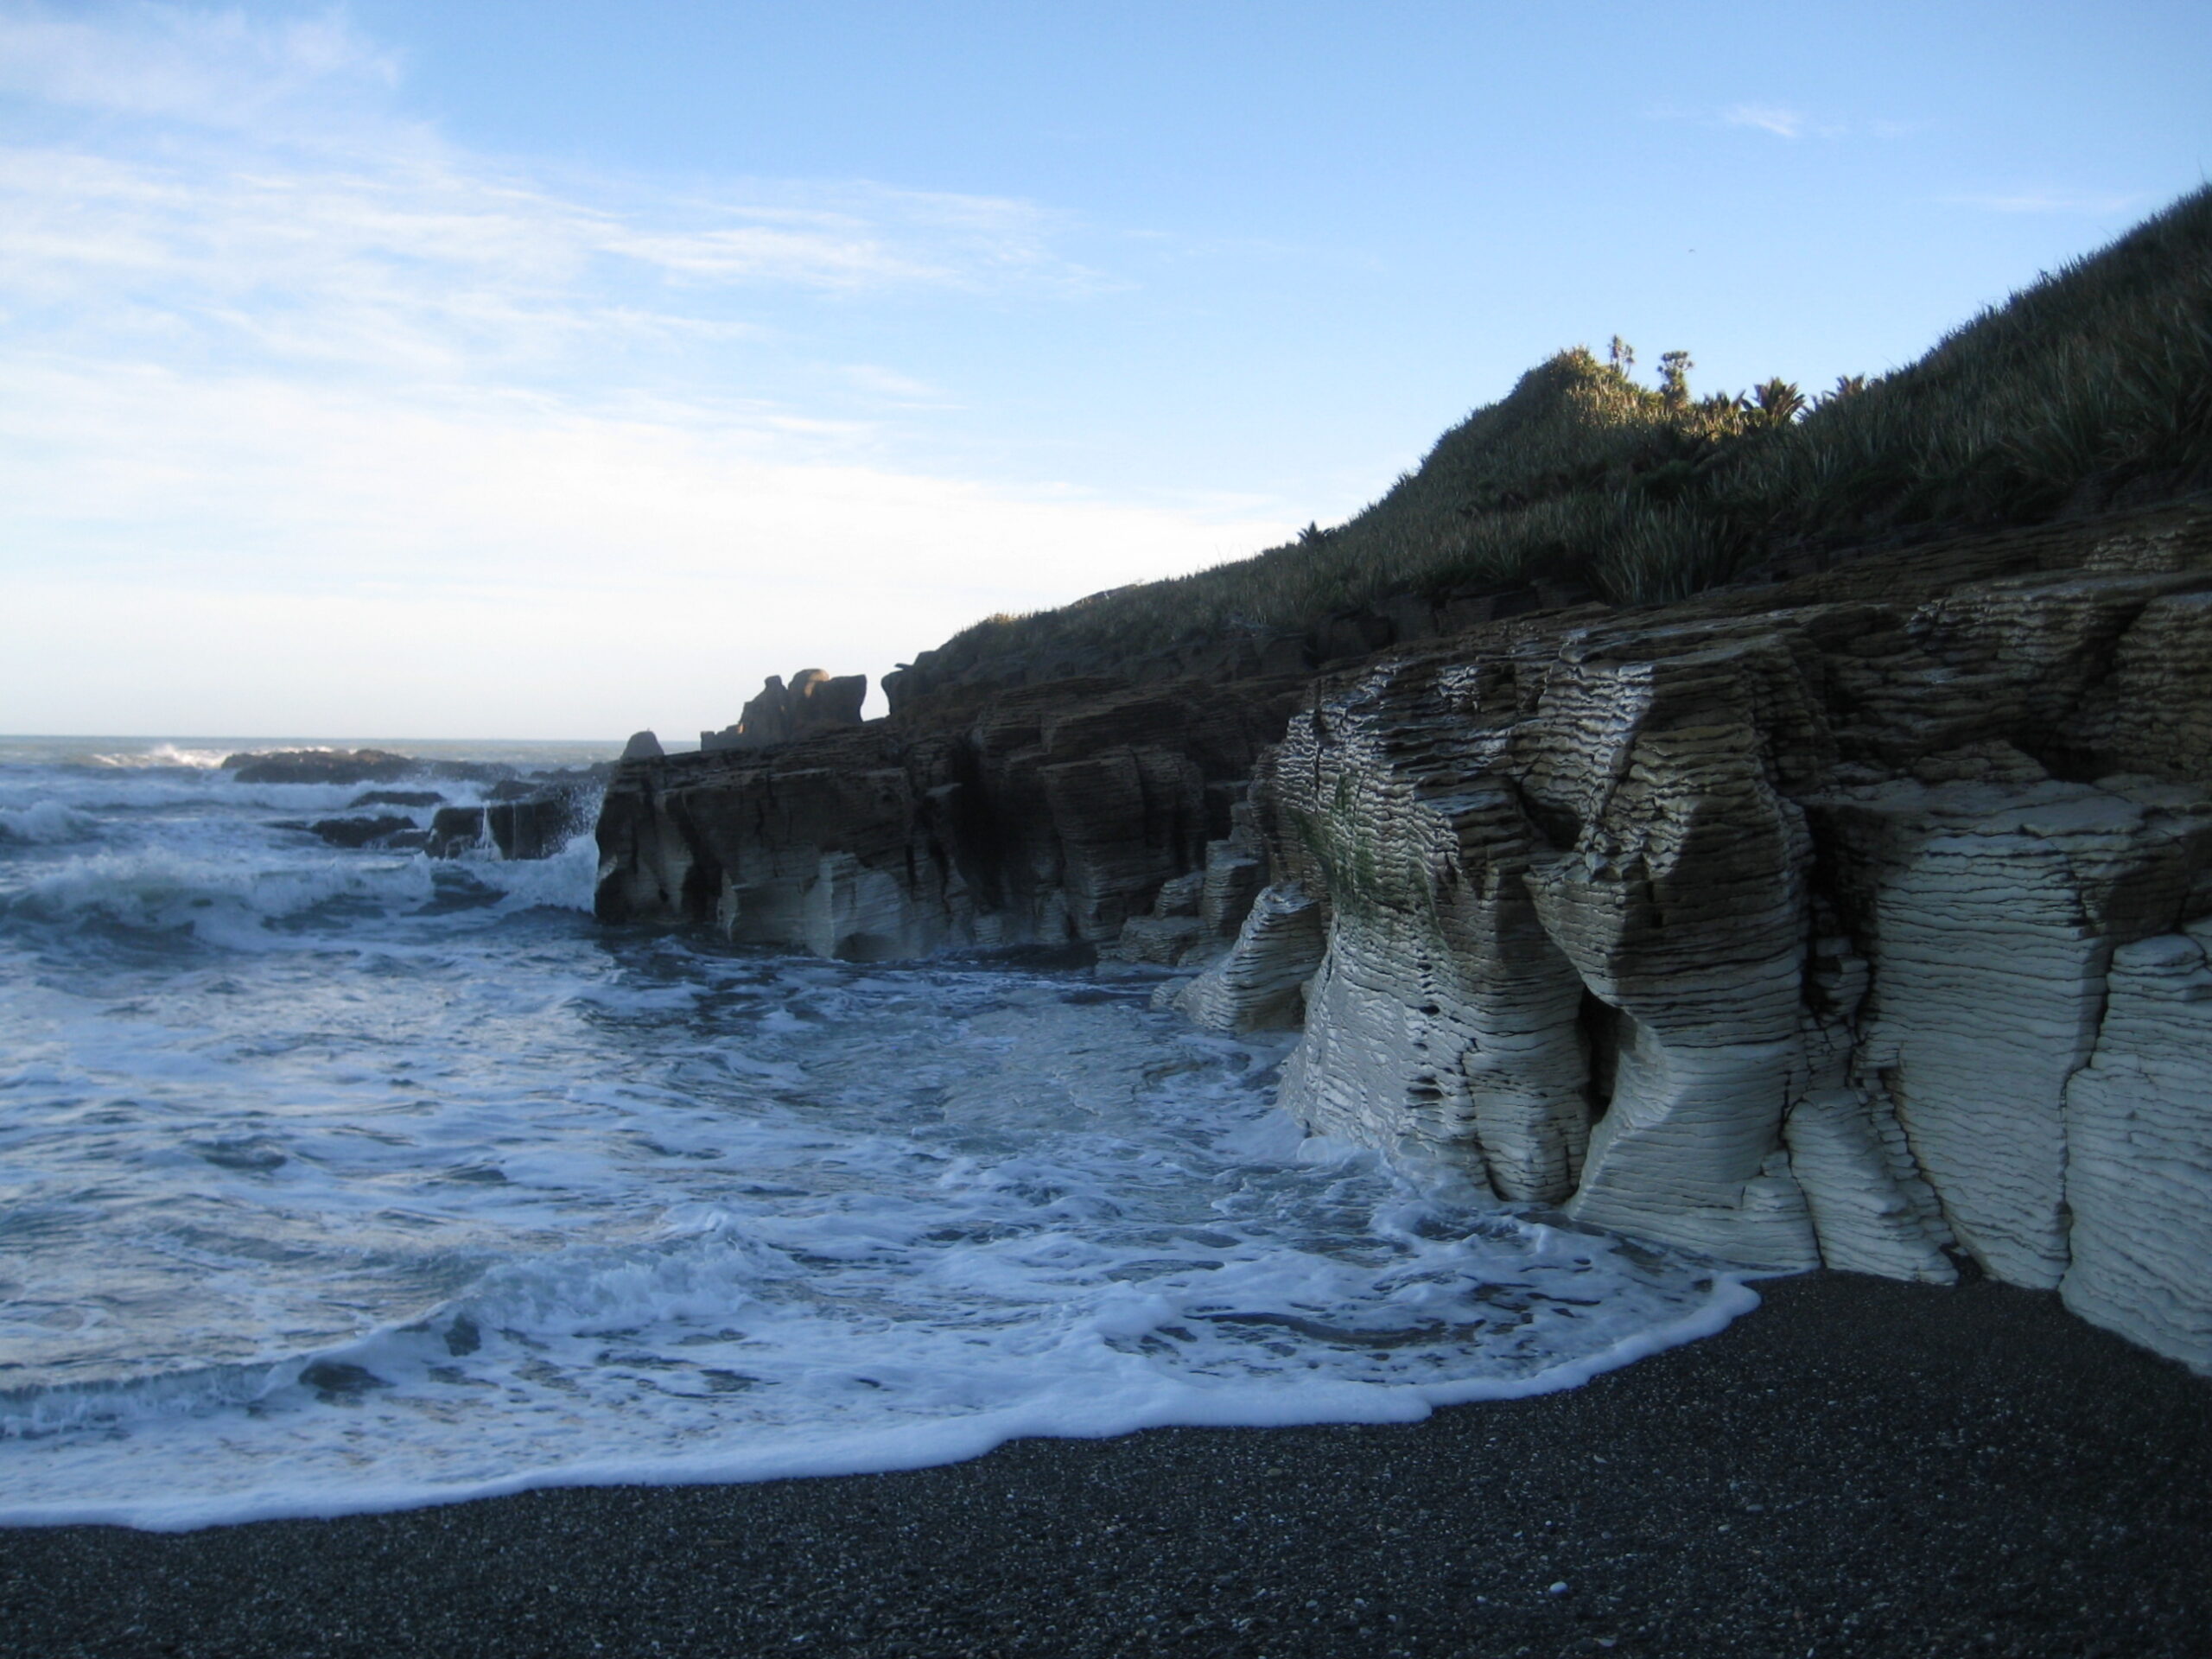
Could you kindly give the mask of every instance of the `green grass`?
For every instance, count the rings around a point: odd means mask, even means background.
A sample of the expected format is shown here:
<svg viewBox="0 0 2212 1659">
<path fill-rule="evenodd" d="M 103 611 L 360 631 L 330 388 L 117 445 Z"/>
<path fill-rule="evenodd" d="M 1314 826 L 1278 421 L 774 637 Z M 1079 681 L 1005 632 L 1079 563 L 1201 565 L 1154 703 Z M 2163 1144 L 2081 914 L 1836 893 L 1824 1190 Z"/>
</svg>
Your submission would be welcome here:
<svg viewBox="0 0 2212 1659">
<path fill-rule="evenodd" d="M 1846 544 L 1916 530 L 2017 524 L 2050 517 L 2086 489 L 2104 495 L 2131 483 L 2154 494 L 2212 484 L 2212 186 L 2194 192 L 2105 249 L 2060 270 L 1959 327 L 1911 366 L 1870 383 L 1849 383 L 1807 406 L 1779 380 L 1744 398 L 1655 390 L 1579 346 L 1530 370 L 1506 397 L 1446 432 L 1418 467 L 1347 524 L 1192 575 L 1113 590 L 1055 610 L 977 623 L 931 657 L 931 670 L 1014 655 L 1088 665 L 1236 632 L 1290 632 L 1402 592 L 1440 594 L 1472 584 L 1585 581 L 1617 604 L 1671 601 L 1726 582 L 1790 543 Z"/>
</svg>

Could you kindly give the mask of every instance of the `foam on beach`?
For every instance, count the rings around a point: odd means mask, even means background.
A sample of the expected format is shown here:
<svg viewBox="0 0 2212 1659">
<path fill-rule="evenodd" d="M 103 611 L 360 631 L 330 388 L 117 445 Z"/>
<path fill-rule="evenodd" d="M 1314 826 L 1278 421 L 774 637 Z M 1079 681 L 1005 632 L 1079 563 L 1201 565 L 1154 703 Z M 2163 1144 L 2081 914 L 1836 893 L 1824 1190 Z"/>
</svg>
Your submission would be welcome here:
<svg viewBox="0 0 2212 1659">
<path fill-rule="evenodd" d="M 974 960 L 874 968 L 733 953 L 707 940 L 603 934 L 585 916 L 595 859 L 588 837 L 535 865 L 308 849 L 266 829 L 267 804 L 219 772 L 148 767 L 144 791 L 116 807 L 114 768 L 0 777 L 0 801 L 51 800 L 94 820 L 86 843 L 0 846 L 0 969 L 27 988 L 0 1004 L 0 1160 L 13 1197 L 0 1256 L 0 1523 L 110 1522 L 158 1529 L 410 1506 L 562 1484 L 744 1480 L 904 1468 L 967 1458 L 1020 1435 L 1105 1436 L 1154 1426 L 1413 1421 L 1442 1404 L 1547 1391 L 1720 1328 L 1757 1296 L 1711 1266 L 1491 1201 L 1452 1174 L 1304 1138 L 1271 1104 L 1285 1037 L 1237 1042 L 1195 1033 L 1086 974 Z"/>
</svg>

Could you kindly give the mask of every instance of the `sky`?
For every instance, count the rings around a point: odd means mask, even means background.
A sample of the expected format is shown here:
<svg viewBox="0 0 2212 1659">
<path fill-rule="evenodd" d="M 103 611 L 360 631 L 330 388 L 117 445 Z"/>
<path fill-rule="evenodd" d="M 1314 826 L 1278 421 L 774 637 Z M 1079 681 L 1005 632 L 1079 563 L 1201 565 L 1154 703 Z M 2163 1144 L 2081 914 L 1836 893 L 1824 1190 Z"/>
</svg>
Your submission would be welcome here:
<svg viewBox="0 0 2212 1659">
<path fill-rule="evenodd" d="M 976 620 L 1239 557 L 1373 500 L 1452 424 L 1559 348 L 1625 336 L 1646 366 L 1683 347 L 1700 394 L 1781 375 L 1810 387 L 1901 365 L 1981 308 L 2111 238 L 2212 174 L 2212 5 L 2173 3 L 1255 3 L 448 0 L 206 5 L 0 3 L 0 732 L 92 734 L 616 738 L 648 725 L 673 742 L 731 722 L 768 673 L 884 671 Z"/>
</svg>

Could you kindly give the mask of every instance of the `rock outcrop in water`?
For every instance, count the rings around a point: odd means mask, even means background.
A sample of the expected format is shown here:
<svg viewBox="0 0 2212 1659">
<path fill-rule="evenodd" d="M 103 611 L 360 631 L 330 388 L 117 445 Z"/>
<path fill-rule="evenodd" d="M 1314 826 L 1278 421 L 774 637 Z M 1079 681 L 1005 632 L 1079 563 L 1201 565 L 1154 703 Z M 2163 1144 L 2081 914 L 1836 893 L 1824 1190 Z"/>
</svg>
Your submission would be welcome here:
<svg viewBox="0 0 2212 1659">
<path fill-rule="evenodd" d="M 240 783 L 340 785 L 394 781 L 423 770 L 422 762 L 392 752 L 372 749 L 353 750 L 302 750 L 236 753 L 226 757 L 220 765 Z"/>
<path fill-rule="evenodd" d="M 1281 1100 L 1312 1130 L 1450 1160 L 1509 1199 L 1558 1205 L 1587 1222 L 1768 1268 L 1828 1266 L 1946 1282 L 1966 1258 L 2006 1282 L 2060 1290 L 2081 1313 L 2204 1369 L 2212 1361 L 2212 511 L 2200 506 L 1969 539 L 1853 560 L 1826 573 L 1637 613 L 1588 605 L 1512 617 L 1337 677 L 1128 686 L 1096 679 L 926 700 L 899 719 L 755 753 L 681 756 L 623 766 L 601 816 L 600 914 L 611 921 L 715 921 L 734 938 L 850 957 L 904 957 L 953 944 L 1079 940 L 1131 961 L 1205 968 L 1161 997 L 1218 1030 L 1303 1022 Z"/>
</svg>

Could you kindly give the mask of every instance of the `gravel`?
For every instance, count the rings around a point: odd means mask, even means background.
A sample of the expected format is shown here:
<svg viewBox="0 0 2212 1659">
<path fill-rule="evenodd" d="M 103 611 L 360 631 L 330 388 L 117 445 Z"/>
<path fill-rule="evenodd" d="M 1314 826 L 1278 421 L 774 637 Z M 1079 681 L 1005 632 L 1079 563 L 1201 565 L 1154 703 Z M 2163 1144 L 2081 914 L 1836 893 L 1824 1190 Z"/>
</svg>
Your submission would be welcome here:
<svg viewBox="0 0 2212 1659">
<path fill-rule="evenodd" d="M 1156 1431 L 1113 1441 L 1026 1441 L 945 1469 L 745 1486 L 572 1489 L 397 1514 L 149 1535 L 100 1527 L 0 1531 L 0 1653 L 10 1655 L 374 1656 L 794 1655 L 1740 1656 L 2190 1656 L 2212 1652 L 2212 1384 L 2071 1319 L 2051 1297 L 1981 1283 L 1950 1292 L 1822 1274 L 1766 1286 L 1767 1305 L 1724 1332 L 1558 1395 L 1449 1409 L 1415 1427 Z"/>
</svg>

